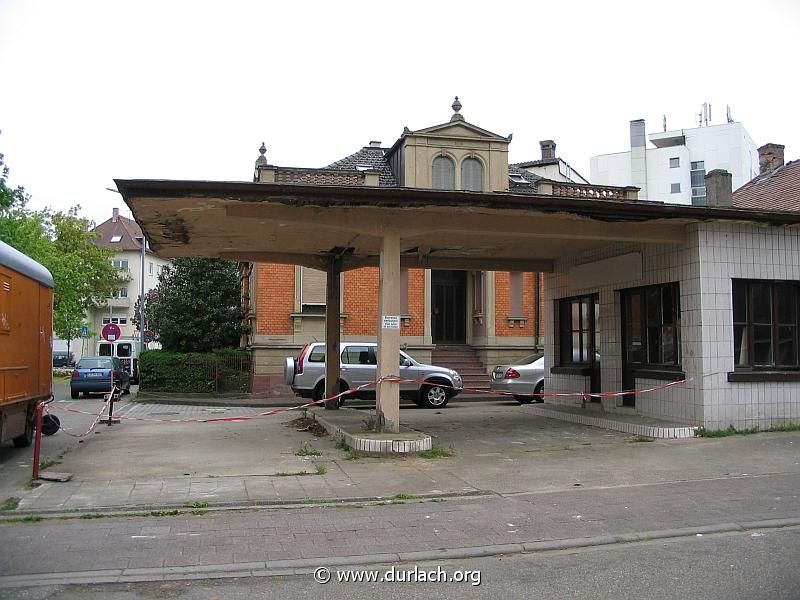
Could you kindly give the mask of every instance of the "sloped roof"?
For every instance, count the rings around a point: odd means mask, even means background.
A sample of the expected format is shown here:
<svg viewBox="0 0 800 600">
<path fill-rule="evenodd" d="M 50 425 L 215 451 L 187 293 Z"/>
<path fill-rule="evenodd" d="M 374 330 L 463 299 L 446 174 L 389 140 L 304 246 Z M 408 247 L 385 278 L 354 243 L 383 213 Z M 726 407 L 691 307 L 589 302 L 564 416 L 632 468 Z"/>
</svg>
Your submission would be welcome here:
<svg viewBox="0 0 800 600">
<path fill-rule="evenodd" d="M 518 167 L 518 166 L 510 164 L 508 168 L 509 170 L 509 175 L 518 175 L 525 179 L 527 183 L 516 182 L 509 178 L 509 191 L 513 193 L 528 194 L 536 194 L 536 183 L 544 178 Z"/>
<path fill-rule="evenodd" d="M 119 251 L 141 251 L 141 243 L 134 238 L 142 236 L 142 230 L 135 221 L 120 215 L 115 222 L 113 218 L 96 226 L 93 231 L 100 236 L 97 242 L 99 245 Z M 118 235 L 119 241 L 112 242 Z"/>
<path fill-rule="evenodd" d="M 733 203 L 734 207 L 767 210 L 794 211 L 800 212 L 800 160 L 794 160 L 768 173 L 756 177 L 733 193 Z"/>
<path fill-rule="evenodd" d="M 369 166 L 380 173 L 379 180 L 380 187 L 397 187 L 397 181 L 386 158 L 386 149 L 378 147 L 366 146 L 354 153 L 331 164 L 326 167 L 327 169 L 348 170 L 358 171 L 358 167 L 365 166 Z"/>
</svg>

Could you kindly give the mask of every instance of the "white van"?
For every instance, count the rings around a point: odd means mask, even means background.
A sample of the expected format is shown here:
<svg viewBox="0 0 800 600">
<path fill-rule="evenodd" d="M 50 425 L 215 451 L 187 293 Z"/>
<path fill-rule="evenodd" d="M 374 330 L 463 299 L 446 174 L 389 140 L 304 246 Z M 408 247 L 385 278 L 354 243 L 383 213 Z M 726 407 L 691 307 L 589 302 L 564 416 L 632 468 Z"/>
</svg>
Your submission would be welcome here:
<svg viewBox="0 0 800 600">
<path fill-rule="evenodd" d="M 97 356 L 109 356 L 119 358 L 125 369 L 129 374 L 132 383 L 138 384 L 138 356 L 137 343 L 132 340 L 119 340 L 114 342 L 100 341 L 97 344 Z"/>
</svg>

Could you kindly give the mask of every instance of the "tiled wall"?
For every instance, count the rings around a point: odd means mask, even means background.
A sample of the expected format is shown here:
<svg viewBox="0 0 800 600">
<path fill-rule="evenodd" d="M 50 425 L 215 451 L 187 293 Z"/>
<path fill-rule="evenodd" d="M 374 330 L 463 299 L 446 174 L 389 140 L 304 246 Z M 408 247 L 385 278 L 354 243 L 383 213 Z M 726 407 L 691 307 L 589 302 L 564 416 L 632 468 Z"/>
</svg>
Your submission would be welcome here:
<svg viewBox="0 0 800 600">
<path fill-rule="evenodd" d="M 733 369 L 731 278 L 800 280 L 800 231 L 748 224 L 708 223 L 687 226 L 687 242 L 680 246 L 665 244 L 613 244 L 598 250 L 568 257 L 558 261 L 554 272 L 545 276 L 546 362 L 550 366 L 555 364 L 557 320 L 555 299 L 598 292 L 600 297 L 600 342 L 602 391 L 621 390 L 621 322 L 619 289 L 678 281 L 680 286 L 682 366 L 687 378 L 686 384 L 636 397 L 636 413 L 716 429 L 733 425 L 738 428 L 758 426 L 763 428 L 783 422 L 800 421 L 800 383 L 727 383 L 727 373 Z M 616 273 L 611 284 L 584 289 L 568 276 L 570 267 L 622 255 L 631 252 L 642 252 L 642 278 L 626 279 L 626 274 Z M 547 392 L 579 392 L 589 388 L 588 377 L 548 373 Z M 622 399 L 603 399 L 603 407 L 609 411 L 618 410 Z M 638 379 L 636 389 L 658 386 L 664 381 Z M 551 403 L 581 404 L 581 397 L 548 399 Z"/>
</svg>

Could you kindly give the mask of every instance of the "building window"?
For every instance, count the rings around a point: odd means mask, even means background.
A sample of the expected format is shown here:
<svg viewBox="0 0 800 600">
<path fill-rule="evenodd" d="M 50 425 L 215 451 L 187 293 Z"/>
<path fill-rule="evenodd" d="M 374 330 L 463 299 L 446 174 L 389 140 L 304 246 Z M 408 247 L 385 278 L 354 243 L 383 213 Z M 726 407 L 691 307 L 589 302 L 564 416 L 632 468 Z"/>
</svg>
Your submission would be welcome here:
<svg viewBox="0 0 800 600">
<path fill-rule="evenodd" d="M 102 324 L 107 324 L 112 323 L 122 325 L 127 325 L 128 319 L 124 317 L 102 317 Z"/>
<path fill-rule="evenodd" d="M 509 272 L 509 317 L 516 317 L 523 316 L 523 272 Z"/>
<path fill-rule="evenodd" d="M 693 205 L 706 205 L 705 169 L 704 166 L 704 161 L 693 161 L 691 164 L 691 169 L 690 174 L 691 178 L 692 200 Z"/>
<path fill-rule="evenodd" d="M 129 264 L 127 259 L 122 259 L 118 260 L 116 259 L 112 259 L 111 262 L 114 267 L 121 270 L 126 270 L 129 268 Z"/>
<path fill-rule="evenodd" d="M 468 191 L 476 191 L 480 192 L 484 190 L 483 179 L 483 165 L 478 159 L 472 158 L 467 158 L 462 162 L 461 171 L 461 189 Z"/>
<path fill-rule="evenodd" d="M 126 287 L 121 287 L 110 295 L 109 297 L 112 298 L 127 298 L 128 296 L 128 288 Z"/>
<path fill-rule="evenodd" d="M 453 162 L 449 157 L 443 156 L 438 156 L 433 160 L 432 167 L 432 185 L 433 189 L 446 190 L 455 190 L 455 167 Z"/>
<path fill-rule="evenodd" d="M 151 260 L 149 263 L 149 275 L 152 275 L 153 273 L 153 263 Z"/>
<path fill-rule="evenodd" d="M 121 242 L 122 238 L 122 236 L 120 235 L 115 235 L 110 238 L 110 242 L 113 243 L 117 243 Z"/>
<path fill-rule="evenodd" d="M 680 183 L 672 183 L 671 186 L 671 193 L 673 194 L 682 192 L 681 191 L 681 187 Z"/>
<path fill-rule="evenodd" d="M 482 315 L 484 311 L 484 284 L 485 272 L 481 271 L 473 272 L 473 315 Z"/>
<path fill-rule="evenodd" d="M 679 287 L 677 282 L 622 291 L 623 325 L 625 361 L 627 365 L 643 367 L 651 366 L 660 367 L 680 367 L 680 324 Z"/>
<path fill-rule="evenodd" d="M 795 282 L 740 280 L 733 280 L 733 304 L 734 356 L 736 368 L 771 368 L 800 369 L 798 358 L 798 299 L 800 286 Z"/>
<path fill-rule="evenodd" d="M 680 166 L 680 158 L 678 157 L 671 157 L 669 160 L 669 167 L 672 168 L 679 168 Z"/>
<path fill-rule="evenodd" d="M 593 294 L 591 295 L 568 298 L 559 300 L 559 331 L 560 361 L 561 365 L 588 364 L 596 360 L 597 346 L 599 339 L 599 295 Z"/>
<path fill-rule="evenodd" d="M 408 287 L 408 277 L 409 273 L 407 268 L 401 268 L 400 277 L 401 275 L 400 307 L 400 311 L 402 315 L 409 315 L 408 296 L 409 292 Z"/>
<path fill-rule="evenodd" d="M 300 306 L 301 312 L 306 313 L 324 314 L 326 303 L 326 284 L 327 274 L 323 271 L 307 268 L 309 267 L 301 267 L 301 273 Z"/>
</svg>

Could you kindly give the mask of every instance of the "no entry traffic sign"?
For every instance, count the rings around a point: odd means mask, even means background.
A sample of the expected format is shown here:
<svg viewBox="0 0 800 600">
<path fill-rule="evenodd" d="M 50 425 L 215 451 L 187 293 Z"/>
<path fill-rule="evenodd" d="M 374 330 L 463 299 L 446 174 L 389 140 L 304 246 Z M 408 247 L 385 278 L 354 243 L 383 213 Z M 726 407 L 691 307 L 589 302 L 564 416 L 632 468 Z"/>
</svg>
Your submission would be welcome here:
<svg viewBox="0 0 800 600">
<path fill-rule="evenodd" d="M 102 337 L 107 341 L 112 342 L 118 340 L 121 335 L 121 331 L 119 326 L 114 323 L 107 323 L 103 328 L 101 332 Z"/>
</svg>

